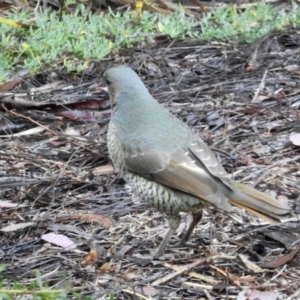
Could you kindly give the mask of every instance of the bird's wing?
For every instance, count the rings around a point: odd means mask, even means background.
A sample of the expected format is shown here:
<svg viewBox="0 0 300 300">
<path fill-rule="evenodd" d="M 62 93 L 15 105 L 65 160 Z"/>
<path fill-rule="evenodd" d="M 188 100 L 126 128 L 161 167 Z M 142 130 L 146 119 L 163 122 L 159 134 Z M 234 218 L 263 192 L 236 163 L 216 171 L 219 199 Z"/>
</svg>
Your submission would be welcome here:
<svg viewBox="0 0 300 300">
<path fill-rule="evenodd" d="M 191 194 L 219 207 L 226 210 L 230 210 L 231 206 L 229 200 L 222 192 L 220 188 L 221 182 L 210 173 L 210 169 L 202 162 L 200 160 L 199 156 L 195 154 L 190 150 L 178 149 L 171 154 L 162 151 L 146 150 L 136 147 L 127 147 L 126 152 L 129 154 L 125 157 L 124 161 L 128 170 L 138 173 L 142 176 L 148 177 L 150 175 L 153 180 L 169 187 Z M 216 173 L 217 169 L 213 162 L 210 167 Z M 208 159 L 206 163 L 210 163 Z M 224 169 L 224 177 L 226 173 Z"/>
<path fill-rule="evenodd" d="M 189 145 L 189 149 L 205 167 L 209 172 L 209 173 L 215 177 L 219 178 L 227 187 L 232 188 L 232 185 L 227 173 L 212 151 L 205 142 L 204 142 L 200 139 L 196 139 Z"/>
</svg>

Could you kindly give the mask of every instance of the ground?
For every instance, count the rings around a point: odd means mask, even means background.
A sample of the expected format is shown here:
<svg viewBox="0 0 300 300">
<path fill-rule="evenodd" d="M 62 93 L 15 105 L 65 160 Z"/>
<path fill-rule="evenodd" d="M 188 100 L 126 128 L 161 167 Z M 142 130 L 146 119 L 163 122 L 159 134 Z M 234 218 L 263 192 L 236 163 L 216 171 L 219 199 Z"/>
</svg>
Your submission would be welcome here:
<svg viewBox="0 0 300 300">
<path fill-rule="evenodd" d="M 222 42 L 191 41 L 175 42 L 162 37 L 153 44 L 142 43 L 136 48 L 115 53 L 104 61 L 92 63 L 87 71 L 81 74 L 68 74 L 62 70 L 48 70 L 41 74 L 16 80 L 0 94 L 1 110 L 1 148 L 0 152 L 1 176 L 1 225 L 0 238 L 1 262 L 9 265 L 2 275 L 6 279 L 29 283 L 36 275 L 34 270 L 39 270 L 43 281 L 56 288 L 71 288 L 84 295 L 91 295 L 93 299 L 238 299 L 255 299 L 249 295 L 256 290 L 270 293 L 261 294 L 257 299 L 288 299 L 300 299 L 299 249 L 300 229 L 297 218 L 277 226 L 271 226 L 236 208 L 229 214 L 214 208 L 206 210 L 203 219 L 192 236 L 191 241 L 195 246 L 190 248 L 174 248 L 190 218 L 186 218 L 167 247 L 165 255 L 145 266 L 138 265 L 138 257 L 154 251 L 168 228 L 165 217 L 143 203 L 117 175 L 110 164 L 106 144 L 106 134 L 110 112 L 108 96 L 102 88 L 106 86 L 101 76 L 105 69 L 116 64 L 127 63 L 136 70 L 153 95 L 160 103 L 186 122 L 209 144 L 233 179 L 252 186 L 290 204 L 295 214 L 299 214 L 300 146 L 290 137 L 300 132 L 300 31 L 272 32 L 251 45 Z M 48 233 L 60 234 L 70 239 L 77 247 L 60 247 L 56 236 L 45 238 Z"/>
</svg>

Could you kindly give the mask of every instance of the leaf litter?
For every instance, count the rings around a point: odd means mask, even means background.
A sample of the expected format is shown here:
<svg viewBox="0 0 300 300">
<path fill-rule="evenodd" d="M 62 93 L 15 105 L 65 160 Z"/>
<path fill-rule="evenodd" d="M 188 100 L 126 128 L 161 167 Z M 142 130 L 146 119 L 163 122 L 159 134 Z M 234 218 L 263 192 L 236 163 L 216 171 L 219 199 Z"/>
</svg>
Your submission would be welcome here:
<svg viewBox="0 0 300 300">
<path fill-rule="evenodd" d="M 300 148 L 290 137 L 299 127 L 300 87 L 299 68 L 300 55 L 299 30 L 273 32 L 251 45 L 212 41 L 158 42 L 113 54 L 103 62 L 93 64 L 87 73 L 74 75 L 58 69 L 52 70 L 58 79 L 57 83 L 47 82 L 48 73 L 24 77 L 19 83 L 15 81 L 10 85 L 11 90 L 0 93 L 1 116 L 0 183 L 1 204 L 0 235 L 1 262 L 9 265 L 3 274 L 4 278 L 26 282 L 32 279 L 32 271 L 37 269 L 53 284 L 64 286 L 65 274 L 71 275 L 73 288 L 83 294 L 99 299 L 108 299 L 111 292 L 119 299 L 238 299 L 273 299 L 277 295 L 290 300 L 300 289 L 299 256 L 300 229 L 297 218 L 299 214 Z M 101 75 L 109 66 L 125 62 L 137 71 L 152 94 L 160 103 L 186 122 L 209 144 L 234 180 L 248 184 L 283 201 L 288 201 L 293 208 L 296 217 L 278 226 L 270 226 L 235 207 L 229 215 L 216 208 L 206 210 L 202 221 L 191 237 L 191 247 L 179 248 L 173 247 L 190 218 L 183 219 L 179 232 L 173 236 L 164 256 L 143 267 L 136 263 L 136 254 L 146 255 L 155 250 L 168 225 L 165 217 L 149 207 L 132 193 L 131 189 L 114 172 L 109 160 L 106 144 L 106 134 L 110 111 L 108 98 Z M 73 244 L 72 248 L 64 247 L 69 240 Z M 62 238 L 64 242 L 56 242 L 57 236 Z M 50 240 L 44 240 L 50 232 Z"/>
</svg>

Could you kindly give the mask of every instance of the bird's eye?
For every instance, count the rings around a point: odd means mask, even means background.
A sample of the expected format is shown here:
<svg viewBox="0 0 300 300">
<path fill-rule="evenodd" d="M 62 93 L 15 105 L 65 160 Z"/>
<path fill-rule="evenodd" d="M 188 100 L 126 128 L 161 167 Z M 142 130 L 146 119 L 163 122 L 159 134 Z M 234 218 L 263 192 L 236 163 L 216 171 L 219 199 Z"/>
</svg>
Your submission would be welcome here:
<svg viewBox="0 0 300 300">
<path fill-rule="evenodd" d="M 111 82 L 107 79 L 105 79 L 107 85 L 111 85 Z"/>
</svg>

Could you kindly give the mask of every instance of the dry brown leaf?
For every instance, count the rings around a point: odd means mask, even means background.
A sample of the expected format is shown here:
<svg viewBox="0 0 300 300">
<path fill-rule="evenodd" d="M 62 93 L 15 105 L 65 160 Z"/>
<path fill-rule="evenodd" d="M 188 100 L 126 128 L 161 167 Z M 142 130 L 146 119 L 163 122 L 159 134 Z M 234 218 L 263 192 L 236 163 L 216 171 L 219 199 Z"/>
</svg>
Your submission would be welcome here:
<svg viewBox="0 0 300 300">
<path fill-rule="evenodd" d="M 229 273 L 228 275 L 228 272 L 223 269 L 220 268 L 211 264 L 209 266 L 213 269 L 220 273 L 221 274 L 226 277 L 228 277 Z"/>
<path fill-rule="evenodd" d="M 22 81 L 20 78 L 16 79 L 2 84 L 0 86 L 0 92 L 6 92 L 10 90 L 11 90 Z"/>
<path fill-rule="evenodd" d="M 289 253 L 285 255 L 276 257 L 274 259 L 262 264 L 261 266 L 264 268 L 276 268 L 281 266 L 285 264 L 291 260 L 292 260 L 299 250 L 300 249 L 300 245 L 297 247 Z"/>
<path fill-rule="evenodd" d="M 240 277 L 235 275 L 230 275 L 230 278 L 233 282 L 238 283 L 236 282 L 241 283 L 249 283 L 256 282 L 258 279 L 258 277 L 252 276 L 244 276 Z"/>
<path fill-rule="evenodd" d="M 262 269 L 254 263 L 248 260 L 248 259 L 245 255 L 239 254 L 239 257 L 248 269 L 256 273 L 261 273 L 266 271 Z"/>
<path fill-rule="evenodd" d="M 109 262 L 105 262 L 100 268 L 100 272 L 103 274 L 108 272 L 109 270 L 110 272 L 111 266 Z"/>
<path fill-rule="evenodd" d="M 73 216 L 72 215 L 73 220 L 74 218 L 78 218 L 79 220 L 87 222 L 93 224 L 98 224 L 100 223 L 107 226 L 112 226 L 113 222 L 108 218 L 101 215 L 89 214 L 79 214 L 81 215 Z"/>
<path fill-rule="evenodd" d="M 112 164 L 108 164 L 103 166 L 98 167 L 93 170 L 93 174 L 96 175 L 111 174 L 115 172 L 114 168 Z"/>
<path fill-rule="evenodd" d="M 90 265 L 94 263 L 96 262 L 94 261 L 96 261 L 98 257 L 98 253 L 97 250 L 93 249 L 91 249 L 89 253 L 86 257 L 85 260 L 85 264 Z"/>
</svg>

